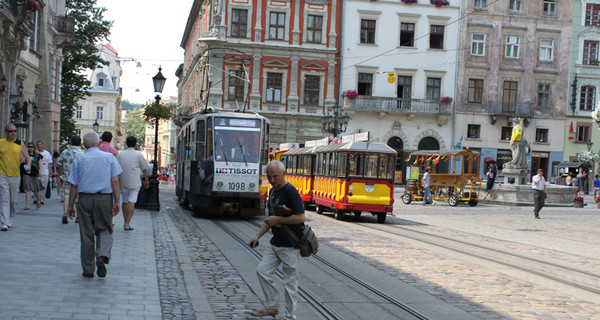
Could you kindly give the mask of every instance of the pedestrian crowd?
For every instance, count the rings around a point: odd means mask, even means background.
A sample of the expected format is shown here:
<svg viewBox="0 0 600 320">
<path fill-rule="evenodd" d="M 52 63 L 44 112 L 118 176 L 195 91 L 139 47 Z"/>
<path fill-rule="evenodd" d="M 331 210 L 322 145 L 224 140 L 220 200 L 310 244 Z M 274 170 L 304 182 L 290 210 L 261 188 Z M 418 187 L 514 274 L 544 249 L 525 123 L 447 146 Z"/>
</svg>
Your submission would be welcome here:
<svg viewBox="0 0 600 320">
<path fill-rule="evenodd" d="M 51 199 L 53 185 L 57 192 L 57 200 L 62 201 L 64 210 L 61 220 L 63 224 L 68 224 L 70 218 L 79 223 L 81 246 L 81 263 L 84 277 L 92 279 L 95 270 L 99 277 L 105 277 L 107 272 L 106 266 L 110 261 L 113 238 L 113 217 L 123 211 L 125 223 L 124 230 L 132 231 L 131 221 L 133 216 L 135 203 L 142 184 L 140 177 L 144 178 L 143 187 L 148 189 L 149 183 L 148 164 L 141 152 L 134 150 L 138 140 L 133 136 L 126 139 L 127 149 L 120 153 L 111 145 L 112 133 L 107 131 L 102 134 L 102 142 L 97 132 L 88 132 L 82 137 L 85 149 L 81 147 L 82 138 L 74 135 L 70 141 L 70 146 L 61 152 L 50 153 L 42 141 L 28 143 L 17 139 L 17 128 L 12 122 L 5 126 L 5 138 L 0 140 L 0 231 L 7 231 L 12 227 L 16 209 L 19 184 L 24 193 L 26 202 L 24 210 L 29 210 L 32 197 L 37 209 L 44 204 L 45 199 Z"/>
</svg>

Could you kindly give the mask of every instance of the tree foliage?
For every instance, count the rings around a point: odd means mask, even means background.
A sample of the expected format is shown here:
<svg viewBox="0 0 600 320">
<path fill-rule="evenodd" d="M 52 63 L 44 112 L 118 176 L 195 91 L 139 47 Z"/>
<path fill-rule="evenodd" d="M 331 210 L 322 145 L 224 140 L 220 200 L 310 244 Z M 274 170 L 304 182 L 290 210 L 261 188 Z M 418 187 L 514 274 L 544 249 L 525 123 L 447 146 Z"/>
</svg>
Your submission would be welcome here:
<svg viewBox="0 0 600 320">
<path fill-rule="evenodd" d="M 128 112 L 125 118 L 126 126 L 126 136 L 132 136 L 136 137 L 139 146 L 144 146 L 145 136 L 145 121 L 144 116 L 141 109 L 138 109 Z"/>
<path fill-rule="evenodd" d="M 75 134 L 75 125 L 73 117 L 76 106 L 79 100 L 85 96 L 89 96 L 90 82 L 87 78 L 85 71 L 92 70 L 106 62 L 100 58 L 96 45 L 108 37 L 113 21 L 106 21 L 103 16 L 105 8 L 96 7 L 96 0 L 66 0 L 66 15 L 75 20 L 75 30 L 74 41 L 66 46 L 63 50 L 64 59 L 62 64 L 61 81 L 61 119 L 60 138 L 62 142 L 69 141 L 71 136 Z"/>
<path fill-rule="evenodd" d="M 141 108 L 143 105 L 144 104 L 130 102 L 129 100 L 123 100 L 121 104 L 121 109 L 124 110 L 133 110 Z"/>
</svg>

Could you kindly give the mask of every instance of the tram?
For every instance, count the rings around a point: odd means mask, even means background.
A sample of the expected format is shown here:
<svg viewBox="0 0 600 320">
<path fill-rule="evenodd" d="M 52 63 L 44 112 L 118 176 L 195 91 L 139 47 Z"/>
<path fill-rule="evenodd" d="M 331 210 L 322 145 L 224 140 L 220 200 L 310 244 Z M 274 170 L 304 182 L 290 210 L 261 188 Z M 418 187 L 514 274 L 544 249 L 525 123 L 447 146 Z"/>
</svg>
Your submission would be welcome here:
<svg viewBox="0 0 600 320">
<path fill-rule="evenodd" d="M 364 212 L 368 212 L 376 216 L 379 223 L 385 223 L 387 214 L 393 210 L 394 196 L 393 186 L 396 151 L 382 143 L 359 141 L 302 148 L 290 151 L 285 154 L 287 180 L 297 188 L 306 206 L 314 204 L 317 213 L 321 214 L 326 211 L 333 212 L 336 219 L 342 219 L 344 214 L 351 213 L 358 217 Z"/>
<path fill-rule="evenodd" d="M 406 159 L 408 172 L 406 190 L 402 197 L 403 203 L 410 204 L 413 200 L 422 202 L 424 194 L 423 190 L 421 186 L 421 181 L 426 167 L 431 168 L 430 177 L 430 188 L 433 201 L 434 200 L 448 201 L 449 205 L 456 206 L 461 202 L 465 202 L 472 206 L 477 206 L 482 184 L 482 178 L 479 177 L 479 168 L 481 153 L 468 150 L 451 150 L 447 151 L 433 150 L 423 150 L 411 153 Z"/>
<path fill-rule="evenodd" d="M 257 114 L 224 112 L 200 114 L 184 125 L 177 137 L 177 159 L 176 192 L 178 199 L 196 213 L 246 215 L 264 215 L 267 192 L 266 165 L 268 161 L 270 124 L 268 119 Z"/>
</svg>

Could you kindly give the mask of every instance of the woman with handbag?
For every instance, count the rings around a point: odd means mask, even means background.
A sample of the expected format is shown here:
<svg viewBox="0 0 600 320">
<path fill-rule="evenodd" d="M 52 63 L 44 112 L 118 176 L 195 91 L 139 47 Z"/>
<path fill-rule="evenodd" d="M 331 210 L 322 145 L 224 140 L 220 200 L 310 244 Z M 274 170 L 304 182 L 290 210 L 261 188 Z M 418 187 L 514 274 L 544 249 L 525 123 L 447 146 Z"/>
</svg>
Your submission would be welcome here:
<svg viewBox="0 0 600 320">
<path fill-rule="evenodd" d="M 34 196 L 35 196 L 37 208 L 40 208 L 41 202 L 39 191 L 43 189 L 41 182 L 39 178 L 41 176 L 41 172 L 39 169 L 42 164 L 42 156 L 36 152 L 34 143 L 30 142 L 27 146 L 28 153 L 32 160 L 31 165 L 31 171 L 23 176 L 23 188 L 25 192 L 26 202 L 26 206 L 24 210 L 30 210 L 30 195 L 33 191 Z"/>
</svg>

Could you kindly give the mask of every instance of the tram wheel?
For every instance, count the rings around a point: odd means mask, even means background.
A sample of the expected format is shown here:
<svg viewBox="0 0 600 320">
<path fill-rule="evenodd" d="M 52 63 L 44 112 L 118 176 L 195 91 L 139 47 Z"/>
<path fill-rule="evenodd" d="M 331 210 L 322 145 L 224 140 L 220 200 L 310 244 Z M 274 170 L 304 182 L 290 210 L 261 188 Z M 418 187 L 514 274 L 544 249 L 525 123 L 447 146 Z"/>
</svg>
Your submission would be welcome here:
<svg viewBox="0 0 600 320">
<path fill-rule="evenodd" d="M 354 212 L 353 210 L 354 215 L 356 219 L 360 218 L 360 217 L 362 213 L 362 211 L 355 210 Z"/>
<path fill-rule="evenodd" d="M 324 211 L 322 206 L 320 205 L 316 205 L 316 213 L 319 214 L 323 214 Z"/>
<path fill-rule="evenodd" d="M 468 203 L 471 207 L 473 207 L 477 205 L 478 203 L 478 201 L 476 200 L 469 200 Z"/>
<path fill-rule="evenodd" d="M 452 206 L 457 206 L 459 202 L 458 194 L 454 193 L 452 194 L 451 194 L 448 200 L 449 205 Z"/>
<path fill-rule="evenodd" d="M 407 192 L 408 193 L 404 193 L 401 198 L 404 204 L 410 204 L 412 201 L 412 196 L 411 194 Z"/>
<path fill-rule="evenodd" d="M 378 223 L 385 223 L 387 214 L 384 212 L 382 213 L 377 213 L 377 219 Z"/>
<path fill-rule="evenodd" d="M 342 220 L 343 216 L 343 212 L 337 209 L 336 209 L 334 213 L 334 218 L 337 220 Z"/>
</svg>

